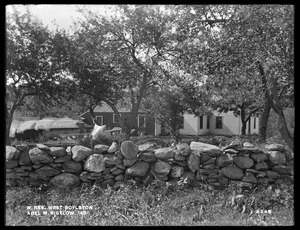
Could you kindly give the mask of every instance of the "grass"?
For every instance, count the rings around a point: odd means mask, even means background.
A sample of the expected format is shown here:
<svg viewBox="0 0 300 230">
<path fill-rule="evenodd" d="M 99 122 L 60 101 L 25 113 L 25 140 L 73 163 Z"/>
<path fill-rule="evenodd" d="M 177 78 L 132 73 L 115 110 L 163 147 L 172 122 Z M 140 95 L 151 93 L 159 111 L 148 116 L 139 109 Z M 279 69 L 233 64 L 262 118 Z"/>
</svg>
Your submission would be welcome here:
<svg viewBox="0 0 300 230">
<path fill-rule="evenodd" d="M 214 226 L 257 226 L 294 225 L 293 187 L 281 185 L 270 187 L 261 191 L 246 192 L 241 190 L 233 185 L 223 190 L 216 190 L 204 185 L 202 187 L 183 184 L 169 183 L 165 186 L 151 185 L 146 188 L 133 185 L 126 185 L 118 190 L 110 188 L 104 190 L 98 187 L 69 189 L 62 191 L 51 189 L 44 191 L 26 186 L 6 189 L 6 225 L 21 226 L 61 225 L 84 226 L 90 225 L 99 226 L 159 226 L 163 225 L 168 226 L 172 225 L 181 226 L 203 226 L 207 225 Z M 93 210 L 88 210 L 85 215 L 76 213 L 72 215 L 44 215 L 36 216 L 27 214 L 27 207 L 36 205 L 51 206 L 91 206 Z M 258 214 L 255 210 L 271 210 L 272 214 Z"/>
</svg>

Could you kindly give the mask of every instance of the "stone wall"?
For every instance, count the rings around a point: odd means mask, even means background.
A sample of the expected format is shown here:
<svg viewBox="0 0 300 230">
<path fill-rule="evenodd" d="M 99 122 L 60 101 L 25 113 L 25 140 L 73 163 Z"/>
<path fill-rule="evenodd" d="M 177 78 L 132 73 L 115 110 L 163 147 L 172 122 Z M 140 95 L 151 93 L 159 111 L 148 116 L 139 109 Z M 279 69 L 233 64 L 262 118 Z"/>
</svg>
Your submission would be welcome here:
<svg viewBox="0 0 300 230">
<path fill-rule="evenodd" d="M 109 146 L 97 144 L 93 150 L 79 145 L 66 147 L 49 147 L 43 144 L 38 144 L 34 148 L 26 145 L 6 146 L 6 183 L 10 186 L 17 186 L 19 181 L 27 182 L 34 186 L 46 185 L 62 188 L 76 186 L 87 186 L 95 183 L 101 187 L 112 186 L 116 188 L 122 185 L 127 180 L 133 179 L 139 184 L 148 184 L 155 179 L 163 181 L 173 181 L 184 180 L 194 183 L 207 183 L 214 186 L 221 186 L 226 187 L 232 181 L 246 187 L 252 187 L 260 184 L 279 183 L 288 179 L 293 180 L 293 159 L 283 145 L 273 144 L 265 146 L 265 151 L 260 150 L 248 142 L 242 143 L 233 143 L 220 149 L 219 147 L 201 142 L 181 143 L 172 148 L 168 147 L 160 148 L 154 143 L 148 143 L 138 146 L 130 141 L 125 141 L 118 147 L 116 142 Z"/>
</svg>

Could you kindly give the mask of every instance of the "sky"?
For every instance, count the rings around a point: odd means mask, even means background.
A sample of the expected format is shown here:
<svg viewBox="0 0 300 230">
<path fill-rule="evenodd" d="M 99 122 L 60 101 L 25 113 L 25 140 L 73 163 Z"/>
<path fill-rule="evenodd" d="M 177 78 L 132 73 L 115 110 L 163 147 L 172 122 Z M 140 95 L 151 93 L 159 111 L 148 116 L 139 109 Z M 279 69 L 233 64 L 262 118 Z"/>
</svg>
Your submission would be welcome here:
<svg viewBox="0 0 300 230">
<path fill-rule="evenodd" d="M 48 26 L 49 29 L 54 30 L 57 28 L 52 22 L 55 20 L 56 24 L 61 28 L 67 29 L 68 30 L 72 24 L 74 18 L 74 20 L 75 20 L 80 17 L 81 17 L 80 13 L 76 12 L 76 8 L 79 6 L 83 7 L 88 7 L 101 13 L 105 14 L 105 9 L 107 9 L 107 5 L 66 5 L 60 4 L 62 5 L 50 4 L 52 5 L 46 4 L 40 4 L 38 5 L 13 5 L 17 8 L 16 9 L 22 12 L 25 12 L 26 6 L 28 6 L 33 15 L 34 15 L 41 20 L 44 24 Z M 12 12 L 12 5 L 7 5 L 6 7 L 6 11 L 11 12 Z"/>
</svg>

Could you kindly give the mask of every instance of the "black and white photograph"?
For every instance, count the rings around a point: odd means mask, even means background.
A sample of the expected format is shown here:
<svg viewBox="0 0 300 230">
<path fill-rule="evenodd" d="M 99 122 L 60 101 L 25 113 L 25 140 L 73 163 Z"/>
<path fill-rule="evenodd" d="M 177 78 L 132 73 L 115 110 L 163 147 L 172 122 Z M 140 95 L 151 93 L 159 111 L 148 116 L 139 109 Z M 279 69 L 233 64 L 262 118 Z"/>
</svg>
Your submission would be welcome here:
<svg viewBox="0 0 300 230">
<path fill-rule="evenodd" d="M 192 4 L 188 5 L 164 4 L 11 4 L 5 6 L 5 165 L 5 226 L 295 226 L 294 199 L 294 144 L 295 110 L 294 81 L 294 34 L 295 6 L 287 4 Z"/>
</svg>

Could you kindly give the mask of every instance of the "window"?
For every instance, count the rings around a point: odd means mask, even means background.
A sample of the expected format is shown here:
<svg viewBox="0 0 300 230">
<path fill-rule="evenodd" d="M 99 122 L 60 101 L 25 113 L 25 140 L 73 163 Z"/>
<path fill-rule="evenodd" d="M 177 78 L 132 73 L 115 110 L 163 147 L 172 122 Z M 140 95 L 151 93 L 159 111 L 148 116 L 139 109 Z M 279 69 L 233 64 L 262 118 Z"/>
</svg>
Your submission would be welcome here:
<svg viewBox="0 0 300 230">
<path fill-rule="evenodd" d="M 97 125 L 102 126 L 103 124 L 103 116 L 96 116 L 96 121 Z"/>
<path fill-rule="evenodd" d="M 141 115 L 139 115 L 138 118 L 138 127 L 140 128 L 141 127 L 145 127 L 146 125 L 145 120 L 145 116 Z"/>
<path fill-rule="evenodd" d="M 203 116 L 200 116 L 200 129 L 203 129 Z"/>
<path fill-rule="evenodd" d="M 207 129 L 209 129 L 209 124 L 210 126 L 209 121 L 209 117 L 207 117 Z"/>
<path fill-rule="evenodd" d="M 119 123 L 118 118 L 117 120 L 117 115 L 115 114 L 113 114 L 113 123 Z M 121 113 L 119 116 L 121 117 Z"/>
<path fill-rule="evenodd" d="M 254 125 L 253 128 L 256 129 L 256 117 L 254 117 L 254 122 L 253 120 Z"/>
<path fill-rule="evenodd" d="M 216 119 L 216 129 L 222 129 L 223 127 L 222 128 L 223 125 L 222 120 L 222 116 L 217 116 Z"/>
</svg>

